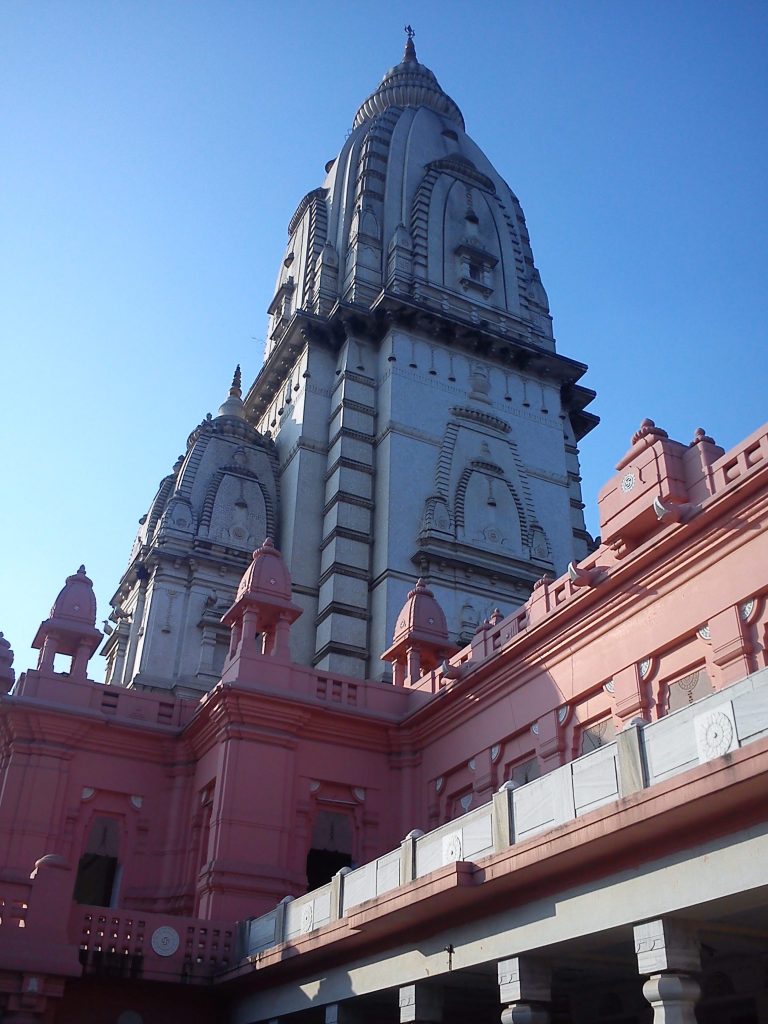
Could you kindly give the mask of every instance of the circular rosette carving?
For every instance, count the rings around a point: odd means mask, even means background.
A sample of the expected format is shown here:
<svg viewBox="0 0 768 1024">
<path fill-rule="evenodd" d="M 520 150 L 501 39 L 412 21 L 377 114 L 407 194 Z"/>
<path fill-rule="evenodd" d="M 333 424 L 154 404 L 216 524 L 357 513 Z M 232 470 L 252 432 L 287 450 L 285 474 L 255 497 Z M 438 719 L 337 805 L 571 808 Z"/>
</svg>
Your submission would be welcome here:
<svg viewBox="0 0 768 1024">
<path fill-rule="evenodd" d="M 178 932 L 173 928 L 169 926 L 161 926 L 156 929 L 152 935 L 151 940 L 151 945 L 153 950 L 157 955 L 165 957 L 172 956 L 179 948 L 180 940 Z"/>
<path fill-rule="evenodd" d="M 724 755 L 738 746 L 738 742 L 732 709 L 730 703 L 722 707 L 718 708 L 697 717 L 695 721 L 696 740 L 700 761 L 704 762 Z"/>
<path fill-rule="evenodd" d="M 461 860 L 463 853 L 462 835 L 459 831 L 448 835 L 443 838 L 443 862 L 446 864 Z"/>
<path fill-rule="evenodd" d="M 300 925 L 302 934 L 306 934 L 312 930 L 314 926 L 314 901 L 310 901 L 302 907 L 301 918 L 301 925 Z"/>
</svg>

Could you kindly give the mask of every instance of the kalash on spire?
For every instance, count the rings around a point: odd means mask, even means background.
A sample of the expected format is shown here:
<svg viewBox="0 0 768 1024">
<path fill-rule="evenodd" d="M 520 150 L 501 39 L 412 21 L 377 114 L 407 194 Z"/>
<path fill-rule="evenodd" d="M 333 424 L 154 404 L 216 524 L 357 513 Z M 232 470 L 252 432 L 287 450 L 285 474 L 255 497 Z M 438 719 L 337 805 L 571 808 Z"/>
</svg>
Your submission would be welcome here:
<svg viewBox="0 0 768 1024">
<path fill-rule="evenodd" d="M 294 599 L 304 612 L 290 631 L 293 659 L 350 676 L 388 677 L 378 655 L 388 647 L 399 609 L 421 575 L 445 611 L 450 642 L 465 641 L 498 604 L 505 614 L 526 600 L 536 580 L 586 555 L 591 545 L 581 510 L 577 442 L 597 421 L 585 408 L 595 395 L 578 383 L 587 367 L 556 352 L 548 305 L 519 201 L 477 144 L 467 135 L 461 109 L 417 56 L 410 25 L 403 56 L 358 108 L 339 154 L 326 164 L 324 180 L 302 198 L 291 218 L 271 304 L 264 365 L 245 397 L 231 393 L 216 418 L 196 429 L 182 467 L 164 481 L 140 533 L 138 558 L 147 581 L 144 607 L 125 579 L 116 606 L 147 623 L 141 642 L 124 638 L 123 681 L 200 688 L 209 687 L 226 653 L 226 629 L 219 623 L 253 548 L 273 536 L 292 576 Z M 183 532 L 188 548 L 173 551 L 185 580 L 183 601 L 178 577 L 169 582 L 166 553 L 151 539 L 163 529 Z M 170 637 L 183 635 L 184 658 L 172 654 Z"/>
</svg>

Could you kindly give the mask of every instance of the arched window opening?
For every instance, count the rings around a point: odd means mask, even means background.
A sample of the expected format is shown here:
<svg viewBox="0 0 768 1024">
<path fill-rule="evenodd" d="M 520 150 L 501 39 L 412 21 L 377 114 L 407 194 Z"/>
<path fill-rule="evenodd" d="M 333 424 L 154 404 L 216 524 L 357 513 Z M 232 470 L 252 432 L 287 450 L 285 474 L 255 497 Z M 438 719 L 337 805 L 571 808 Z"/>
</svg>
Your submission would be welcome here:
<svg viewBox="0 0 768 1024">
<path fill-rule="evenodd" d="M 98 906 L 112 906 L 116 901 L 120 878 L 118 861 L 119 843 L 119 826 L 116 820 L 106 817 L 97 817 L 92 824 L 84 852 L 79 861 L 73 897 L 76 903 Z"/>
<path fill-rule="evenodd" d="M 348 815 L 322 810 L 317 813 L 312 831 L 311 844 L 306 860 L 307 882 L 307 892 L 328 883 L 342 867 L 350 867 L 352 863 L 352 824 Z"/>
</svg>

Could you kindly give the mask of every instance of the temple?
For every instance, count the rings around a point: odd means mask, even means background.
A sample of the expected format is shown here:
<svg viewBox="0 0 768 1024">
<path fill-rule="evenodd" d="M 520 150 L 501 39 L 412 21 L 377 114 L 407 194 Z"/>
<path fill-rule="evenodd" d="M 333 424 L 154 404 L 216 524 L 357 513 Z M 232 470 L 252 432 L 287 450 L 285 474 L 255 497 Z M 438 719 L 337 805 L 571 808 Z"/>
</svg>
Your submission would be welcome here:
<svg viewBox="0 0 768 1024">
<path fill-rule="evenodd" d="M 69 576 L 34 638 L 39 663 L 16 677 L 10 642 L 0 634 L 0 1004 L 3 1022 L 150 1024 L 182 1019 L 190 1024 L 453 1024 L 460 1021 L 547 1024 L 747 1024 L 768 1021 L 768 423 L 727 453 L 702 427 L 678 441 L 649 418 L 622 440 L 598 501 L 600 537 L 594 542 L 584 528 L 576 443 L 595 424 L 581 364 L 556 352 L 548 308 L 518 200 L 467 134 L 459 108 L 418 60 L 410 32 L 404 56 L 359 108 L 344 147 L 294 214 L 273 300 L 264 366 L 246 393 L 238 369 L 223 405 L 199 424 L 144 516 L 103 635 L 85 566 Z"/>
</svg>

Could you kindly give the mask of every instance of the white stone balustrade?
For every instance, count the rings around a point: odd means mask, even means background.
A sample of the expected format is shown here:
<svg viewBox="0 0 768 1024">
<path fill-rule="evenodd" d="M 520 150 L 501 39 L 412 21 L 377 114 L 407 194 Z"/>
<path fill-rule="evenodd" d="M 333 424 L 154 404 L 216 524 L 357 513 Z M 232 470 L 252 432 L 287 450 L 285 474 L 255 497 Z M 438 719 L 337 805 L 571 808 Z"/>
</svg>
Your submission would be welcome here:
<svg viewBox="0 0 768 1024">
<path fill-rule="evenodd" d="M 250 956 L 281 943 L 294 941 L 390 891 L 453 862 L 479 860 L 624 797 L 768 735 L 768 669 L 763 669 L 728 687 L 646 726 L 639 722 L 626 727 L 616 740 L 518 788 L 507 782 L 493 800 L 423 835 L 415 831 L 404 841 L 403 846 L 351 871 L 344 869 L 328 885 L 277 907 L 273 912 L 241 924 L 241 957 Z"/>
</svg>

